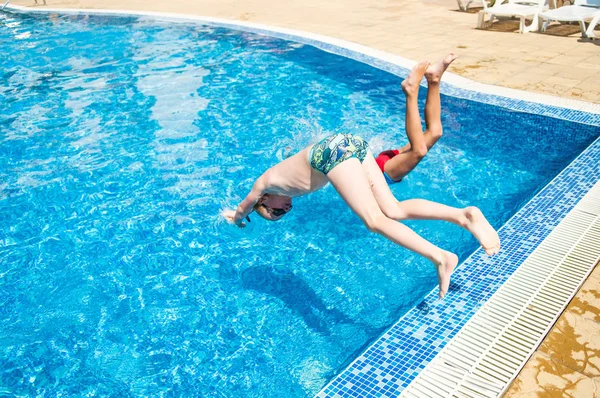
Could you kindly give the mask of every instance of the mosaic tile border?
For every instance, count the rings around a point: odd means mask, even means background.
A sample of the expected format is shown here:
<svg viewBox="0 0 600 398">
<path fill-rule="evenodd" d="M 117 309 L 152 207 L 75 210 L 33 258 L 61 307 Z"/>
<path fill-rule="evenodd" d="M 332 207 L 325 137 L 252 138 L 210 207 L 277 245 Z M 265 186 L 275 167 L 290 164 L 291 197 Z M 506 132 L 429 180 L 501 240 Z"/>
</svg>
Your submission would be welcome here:
<svg viewBox="0 0 600 398">
<path fill-rule="evenodd" d="M 438 353 L 533 251 L 537 246 L 600 178 L 600 137 L 506 223 L 499 231 L 503 247 L 501 253 L 492 259 L 479 249 L 460 265 L 454 275 L 450 293 L 444 301 L 437 300 L 437 288 L 432 290 L 418 306 L 412 309 L 316 395 L 320 398 L 347 397 L 396 397 Z M 326 51 L 354 59 L 402 77 L 414 65 L 414 61 L 356 44 L 309 33 L 255 24 L 204 17 L 195 17 L 173 14 L 129 11 L 52 9 L 48 8 L 31 10 L 24 7 L 12 6 L 7 9 L 19 12 L 55 12 L 76 14 L 135 15 L 180 22 L 194 21 L 267 35 L 312 45 Z M 538 114 L 594 126 L 600 126 L 600 105 L 482 84 L 446 72 L 442 90 L 443 94 L 498 106 L 516 111 Z"/>
<path fill-rule="evenodd" d="M 345 397 L 397 397 L 459 331 L 475 313 L 513 273 L 574 207 L 578 202 L 600 179 L 600 137 L 532 199 L 498 231 L 503 245 L 501 252 L 495 258 L 490 258 L 480 249 L 460 265 L 453 277 L 450 293 L 442 302 L 437 297 L 437 289 L 432 290 L 418 306 L 412 309 L 321 391 L 316 397 L 322 398 Z"/>
<path fill-rule="evenodd" d="M 600 258 L 600 180 L 587 193 L 487 301 L 433 359 L 402 392 L 401 397 L 419 398 L 437 391 L 452 391 L 455 396 L 469 395 L 475 385 L 476 397 L 500 397 L 518 374 L 593 270 Z M 479 341 L 482 336 L 487 343 L 482 346 Z M 580 325 L 573 325 L 579 332 Z M 443 379 L 438 376 L 445 373 Z"/>
</svg>

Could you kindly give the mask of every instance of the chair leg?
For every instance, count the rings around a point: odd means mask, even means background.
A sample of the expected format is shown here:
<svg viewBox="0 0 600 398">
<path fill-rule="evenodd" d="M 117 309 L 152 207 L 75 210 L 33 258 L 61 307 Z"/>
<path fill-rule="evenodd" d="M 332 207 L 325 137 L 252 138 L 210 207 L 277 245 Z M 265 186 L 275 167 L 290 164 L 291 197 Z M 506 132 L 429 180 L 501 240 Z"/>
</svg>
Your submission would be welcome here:
<svg viewBox="0 0 600 398">
<path fill-rule="evenodd" d="M 460 11 L 466 11 L 466 7 L 464 7 L 461 1 L 462 0 L 457 0 L 457 3 Z"/>
<path fill-rule="evenodd" d="M 596 37 L 594 30 L 596 26 L 596 25 L 600 23 L 600 12 L 598 12 L 593 19 L 588 25 L 587 31 L 586 32 L 586 36 L 589 38 L 595 39 Z"/>
<path fill-rule="evenodd" d="M 480 11 L 480 13 L 484 13 L 483 15 L 480 15 L 481 19 L 481 29 L 486 29 L 492 26 L 492 25 L 494 18 L 496 18 L 494 14 L 490 14 L 489 16 L 489 20 L 487 21 L 485 21 L 485 12 L 484 11 Z"/>
<path fill-rule="evenodd" d="M 586 28 L 585 23 L 583 20 L 580 20 L 579 23 L 582 36 L 582 38 L 587 38 L 586 32 Z"/>
<path fill-rule="evenodd" d="M 485 18 L 485 11 L 479 11 L 478 16 L 477 28 L 479 29 L 483 29 L 484 28 Z"/>
<path fill-rule="evenodd" d="M 526 26 L 526 23 L 524 15 L 520 17 L 520 33 L 529 33 L 529 32 L 538 30 L 539 22 L 539 14 L 537 14 L 533 16 L 531 24 L 528 26 Z"/>
<path fill-rule="evenodd" d="M 544 22 L 542 17 L 538 17 L 538 31 L 541 32 L 546 32 L 547 29 L 551 21 L 552 20 L 548 19 Z"/>
<path fill-rule="evenodd" d="M 520 16 L 519 19 L 520 19 L 519 32 L 520 33 L 522 34 L 527 32 L 525 25 L 525 18 L 524 16 Z"/>
</svg>

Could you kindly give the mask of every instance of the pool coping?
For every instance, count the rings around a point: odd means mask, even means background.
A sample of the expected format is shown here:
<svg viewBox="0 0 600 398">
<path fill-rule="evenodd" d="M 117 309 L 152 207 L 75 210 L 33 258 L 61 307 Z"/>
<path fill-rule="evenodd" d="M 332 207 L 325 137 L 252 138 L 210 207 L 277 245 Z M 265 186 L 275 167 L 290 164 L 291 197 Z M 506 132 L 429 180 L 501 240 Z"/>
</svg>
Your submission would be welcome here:
<svg viewBox="0 0 600 398">
<path fill-rule="evenodd" d="M 449 395 L 501 396 L 509 387 L 518 374 L 589 276 L 600 259 L 600 180 L 590 190 L 574 207 L 487 301 L 468 321 L 437 355 L 402 392 L 400 397 L 418 398 L 442 391 Z M 573 325 L 576 331 L 582 326 Z"/>
<path fill-rule="evenodd" d="M 21 13 L 34 13 L 91 14 L 119 16 L 142 16 L 158 18 L 164 21 L 181 22 L 198 22 L 209 25 L 234 29 L 302 43 L 367 64 L 379 69 L 398 75 L 406 69 L 410 69 L 418 62 L 401 56 L 349 41 L 304 31 L 249 22 L 202 16 L 173 13 L 129 10 L 49 8 L 32 8 L 8 4 L 5 10 Z M 515 111 L 532 112 L 581 123 L 600 125 L 600 104 L 578 100 L 481 83 L 447 71 L 443 77 L 441 90 L 443 94 L 504 107 Z M 545 113 L 541 107 L 532 108 L 531 103 L 558 108 Z M 573 114 L 567 111 L 579 111 L 590 115 Z"/>
<path fill-rule="evenodd" d="M 5 10 L 21 13 L 94 14 L 98 15 L 151 17 L 157 20 L 179 22 L 195 22 L 261 34 L 311 45 L 326 51 L 362 62 L 396 75 L 401 75 L 414 66 L 416 61 L 348 41 L 312 33 L 260 24 L 209 17 L 157 12 L 146 12 L 126 10 L 69 9 L 53 8 L 36 9 L 20 6 L 8 6 Z M 502 107 L 519 112 L 529 112 L 593 126 L 600 126 L 600 104 L 593 103 L 479 83 L 455 74 L 447 72 L 443 77 L 442 94 Z M 441 305 L 435 298 L 437 291 L 436 287 L 426 297 L 421 305 L 410 310 L 382 336 L 371 344 L 366 350 L 327 384 L 317 395 L 321 397 L 354 396 L 357 392 L 376 391 L 363 389 L 378 378 L 369 378 L 369 371 L 373 369 L 366 358 L 382 340 L 397 345 L 390 333 L 402 323 L 407 321 L 419 326 L 419 316 L 430 317 L 450 306 L 448 299 Z M 591 156 L 593 160 L 600 156 L 600 138 L 593 143 L 515 214 L 499 231 L 500 235 L 515 231 L 512 224 L 518 223 L 527 209 L 531 210 L 539 199 L 550 197 L 550 201 L 569 193 L 569 189 L 558 192 L 554 189 L 573 171 L 581 177 L 600 180 L 599 170 L 579 170 L 581 159 Z M 479 262 L 489 268 L 503 259 L 502 254 L 493 262 L 486 258 L 481 250 L 477 250 L 458 267 L 457 276 L 466 279 L 464 274 L 469 266 Z M 444 334 L 444 341 L 433 349 L 433 355 L 417 353 L 423 360 L 419 363 L 411 363 L 413 371 L 410 375 L 414 379 L 419 372 L 457 332 L 456 327 L 453 333 Z M 470 298 L 459 302 L 469 315 L 465 322 L 495 291 L 488 285 L 484 294 L 474 301 Z M 409 379 L 391 378 L 390 388 L 382 389 L 380 395 L 397 394 L 408 385 Z M 574 195 L 567 195 L 573 206 L 595 184 L 588 183 Z M 573 208 L 568 206 L 552 221 L 557 223 Z M 531 247 L 530 254 L 544 238 Z M 519 264 L 511 264 L 516 270 Z M 503 283 L 495 283 L 496 289 Z M 388 356 L 383 359 L 395 360 Z"/>
</svg>

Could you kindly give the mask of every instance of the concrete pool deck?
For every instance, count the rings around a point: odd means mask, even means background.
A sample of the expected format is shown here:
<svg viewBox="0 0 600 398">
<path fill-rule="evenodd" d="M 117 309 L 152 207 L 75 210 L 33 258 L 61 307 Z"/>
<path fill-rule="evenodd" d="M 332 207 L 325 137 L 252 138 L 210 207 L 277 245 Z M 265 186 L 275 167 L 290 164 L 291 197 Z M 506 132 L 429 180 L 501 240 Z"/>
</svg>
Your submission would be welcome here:
<svg viewBox="0 0 600 398">
<path fill-rule="evenodd" d="M 257 22 L 313 32 L 348 40 L 413 59 L 427 58 L 434 59 L 451 50 L 462 55 L 450 71 L 479 82 L 593 102 L 600 103 L 600 43 L 581 42 L 577 37 L 560 37 L 534 34 L 522 35 L 505 32 L 487 32 L 474 29 L 477 15 L 455 12 L 456 4 L 451 1 L 435 1 L 412 4 L 388 1 L 375 5 L 368 1 L 347 2 L 337 1 L 322 4 L 312 1 L 304 1 L 301 7 L 288 1 L 270 5 L 266 0 L 241 3 L 233 0 L 213 4 L 206 1 L 179 1 L 175 4 L 161 4 L 157 1 L 111 1 L 101 2 L 69 0 L 57 1 L 48 0 L 51 7 L 134 9 L 138 10 L 186 13 Z M 589 310 L 600 306 L 600 297 L 597 286 L 598 269 L 579 292 L 588 296 L 585 310 L 568 309 L 520 375 L 507 396 L 545 396 L 553 391 L 598 394 L 597 351 L 598 313 L 590 317 Z M 557 333 L 561 333 L 561 322 L 578 326 L 571 335 L 572 346 L 580 345 L 587 349 L 578 353 L 592 359 L 580 366 L 576 363 L 571 366 L 556 356 L 564 353 L 548 347 L 552 339 L 563 346 L 567 336 L 553 337 Z M 584 329 L 591 323 L 597 334 L 590 334 L 591 343 L 581 342 L 586 337 Z M 34 1 L 14 0 L 11 4 L 30 6 Z M 543 382 L 538 375 L 548 375 L 555 384 Z M 596 287 L 591 290 L 585 286 L 596 281 Z M 585 351 L 592 346 L 592 354 Z M 573 376 L 570 369 L 579 374 Z"/>
<path fill-rule="evenodd" d="M 596 265 L 595 269 L 590 275 L 577 294 L 571 301 L 557 322 L 517 377 L 504 396 L 508 398 L 543 397 L 596 397 L 600 396 L 600 266 Z"/>
<path fill-rule="evenodd" d="M 92 0 L 47 0 L 49 8 L 83 8 L 126 9 L 182 13 L 246 21 L 311 32 L 354 42 L 414 60 L 426 59 L 435 60 L 450 51 L 458 53 L 461 57 L 451 66 L 450 71 L 479 82 L 592 102 L 600 104 L 600 39 L 593 42 L 581 40 L 576 26 L 569 37 L 533 33 L 523 34 L 497 31 L 514 29 L 519 23 L 505 22 L 490 31 L 475 30 L 477 14 L 458 12 L 455 0 L 421 0 L 414 2 L 403 0 L 356 0 L 352 1 L 336 0 L 325 2 L 314 0 L 297 1 L 239 0 L 180 0 L 169 2 L 154 0 L 107 0 L 100 2 Z M 33 0 L 13 0 L 10 4 L 39 7 Z"/>
</svg>

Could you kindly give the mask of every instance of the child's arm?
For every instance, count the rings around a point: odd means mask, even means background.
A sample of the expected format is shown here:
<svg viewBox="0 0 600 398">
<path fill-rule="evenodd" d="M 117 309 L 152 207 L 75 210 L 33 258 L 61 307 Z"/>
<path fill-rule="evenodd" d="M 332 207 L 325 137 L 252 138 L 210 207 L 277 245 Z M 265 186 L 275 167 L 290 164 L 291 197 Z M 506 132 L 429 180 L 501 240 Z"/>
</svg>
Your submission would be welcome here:
<svg viewBox="0 0 600 398">
<path fill-rule="evenodd" d="M 228 220 L 239 226 L 243 226 L 242 221 L 252 212 L 255 205 L 265 193 L 267 185 L 267 172 L 256 180 L 250 192 L 242 202 L 240 203 L 235 212 L 227 212 L 223 214 Z"/>
</svg>

